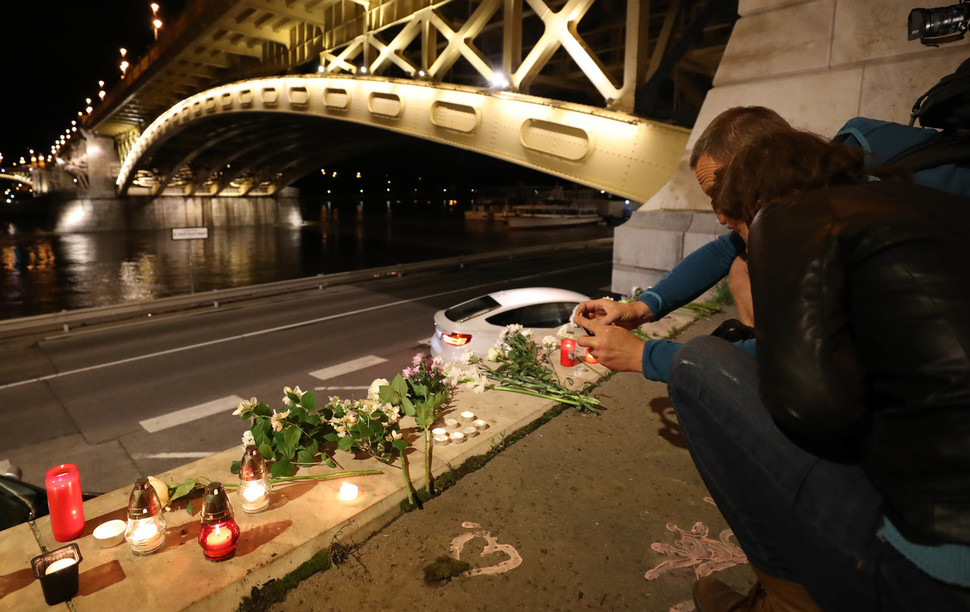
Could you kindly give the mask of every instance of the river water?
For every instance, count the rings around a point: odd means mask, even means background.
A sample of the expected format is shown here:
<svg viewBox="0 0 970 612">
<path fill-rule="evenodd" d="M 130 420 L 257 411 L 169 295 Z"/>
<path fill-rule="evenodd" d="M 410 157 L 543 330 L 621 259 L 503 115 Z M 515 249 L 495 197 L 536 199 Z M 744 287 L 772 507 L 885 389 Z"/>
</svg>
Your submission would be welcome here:
<svg viewBox="0 0 970 612">
<path fill-rule="evenodd" d="M 324 204 L 310 214 L 301 228 L 258 227 L 210 228 L 207 240 L 173 240 L 171 230 L 91 233 L 58 235 L 13 222 L 0 223 L 0 319 L 5 319 L 270 282 L 308 276 L 426 260 L 547 243 L 551 244 L 613 236 L 613 227 L 605 224 L 538 230 L 509 230 L 503 222 L 464 220 L 462 208 L 453 203 L 424 204 L 383 202 L 342 205 Z"/>
</svg>

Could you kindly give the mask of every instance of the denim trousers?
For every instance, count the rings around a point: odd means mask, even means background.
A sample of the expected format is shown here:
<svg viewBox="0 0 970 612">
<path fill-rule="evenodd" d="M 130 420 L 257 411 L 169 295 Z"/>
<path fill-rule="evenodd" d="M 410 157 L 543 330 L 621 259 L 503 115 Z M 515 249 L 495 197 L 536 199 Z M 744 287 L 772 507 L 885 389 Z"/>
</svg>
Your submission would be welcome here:
<svg viewBox="0 0 970 612">
<path fill-rule="evenodd" d="M 683 434 L 700 475 L 752 565 L 772 576 L 802 584 L 824 610 L 882 610 L 917 611 L 970 610 L 970 590 L 941 583 L 912 564 L 879 536 L 884 517 L 883 500 L 859 465 L 826 461 L 798 447 L 779 430 L 760 401 L 756 360 L 721 338 L 706 336 L 688 341 L 672 360 L 668 390 Z"/>
</svg>

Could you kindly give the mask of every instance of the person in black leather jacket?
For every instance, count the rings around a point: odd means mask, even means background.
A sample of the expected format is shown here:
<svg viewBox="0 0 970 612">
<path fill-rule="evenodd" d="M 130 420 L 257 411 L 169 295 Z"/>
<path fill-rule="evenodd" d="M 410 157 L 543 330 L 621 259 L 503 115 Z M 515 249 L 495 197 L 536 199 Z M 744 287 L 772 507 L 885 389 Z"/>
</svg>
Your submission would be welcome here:
<svg viewBox="0 0 970 612">
<path fill-rule="evenodd" d="M 712 201 L 718 212 L 734 220 L 748 245 L 758 347 L 756 360 L 718 338 L 704 337 L 687 342 L 671 366 L 670 396 L 699 471 L 760 579 L 746 598 L 710 577 L 695 584 L 695 600 L 700 611 L 753 609 L 898 610 L 970 610 L 970 265 L 970 200 L 905 182 L 873 179 L 864 172 L 860 152 L 808 133 L 794 131 L 769 135 L 745 148 L 718 175 Z"/>
</svg>

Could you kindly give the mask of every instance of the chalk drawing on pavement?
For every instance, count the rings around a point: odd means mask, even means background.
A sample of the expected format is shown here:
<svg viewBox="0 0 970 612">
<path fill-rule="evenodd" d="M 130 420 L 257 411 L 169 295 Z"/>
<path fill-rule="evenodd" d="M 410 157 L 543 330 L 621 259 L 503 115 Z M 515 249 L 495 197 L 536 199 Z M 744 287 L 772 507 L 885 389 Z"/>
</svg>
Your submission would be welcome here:
<svg viewBox="0 0 970 612">
<path fill-rule="evenodd" d="M 456 559 L 461 560 L 461 553 L 465 545 L 470 541 L 478 537 L 485 538 L 486 544 L 480 556 L 485 557 L 493 553 L 504 553 L 509 558 L 495 565 L 473 568 L 463 573 L 468 576 L 499 574 L 509 571 L 522 563 L 522 559 L 518 552 L 513 546 L 505 544 L 498 544 L 496 539 L 487 531 L 481 529 L 479 523 L 469 522 L 463 522 L 462 527 L 473 531 L 462 534 L 453 539 L 451 546 L 451 556 Z"/>
</svg>

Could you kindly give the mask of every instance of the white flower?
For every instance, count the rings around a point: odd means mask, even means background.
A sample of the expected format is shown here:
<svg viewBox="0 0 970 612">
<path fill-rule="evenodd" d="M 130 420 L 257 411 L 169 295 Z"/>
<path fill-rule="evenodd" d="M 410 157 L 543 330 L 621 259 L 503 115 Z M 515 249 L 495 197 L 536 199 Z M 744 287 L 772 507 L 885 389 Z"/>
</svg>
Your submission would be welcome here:
<svg viewBox="0 0 970 612">
<path fill-rule="evenodd" d="M 500 353 L 497 347 L 490 347 L 488 351 L 486 359 L 493 362 L 497 361 L 500 356 Z"/>
<path fill-rule="evenodd" d="M 255 445 L 255 440 L 251 430 L 246 430 L 242 436 L 242 445 L 244 448 L 250 445 Z"/>
<path fill-rule="evenodd" d="M 274 410 L 274 414 L 270 418 L 271 423 L 273 430 L 278 431 L 276 432 L 282 431 L 283 427 L 282 419 L 286 418 L 290 414 L 290 410 L 286 410 L 282 412 L 278 413 Z"/>
<path fill-rule="evenodd" d="M 282 399 L 282 403 L 288 406 L 292 404 L 292 401 L 289 397 L 290 392 L 294 394 L 301 399 L 304 393 L 299 386 L 292 389 L 286 385 L 283 390 L 284 394 Z"/>
<path fill-rule="evenodd" d="M 242 412 L 252 409 L 258 402 L 257 397 L 251 397 L 247 403 L 245 400 L 238 405 L 236 409 L 232 414 L 235 416 L 238 416 L 242 414 Z"/>
<path fill-rule="evenodd" d="M 462 354 L 459 361 L 463 364 L 467 364 L 471 363 L 476 356 L 475 352 L 473 350 L 469 349 Z"/>
<path fill-rule="evenodd" d="M 379 392 L 381 386 L 385 386 L 389 384 L 388 380 L 383 378 L 376 378 L 371 384 L 368 389 L 367 394 L 367 399 L 372 400 L 379 400 Z"/>
<path fill-rule="evenodd" d="M 487 381 L 486 377 L 476 374 L 471 379 L 464 382 L 464 386 L 476 393 L 483 393 L 486 388 Z"/>
<path fill-rule="evenodd" d="M 555 348 L 559 343 L 556 337 L 551 335 L 547 335 L 543 337 L 541 343 L 542 347 L 548 350 Z"/>
</svg>

